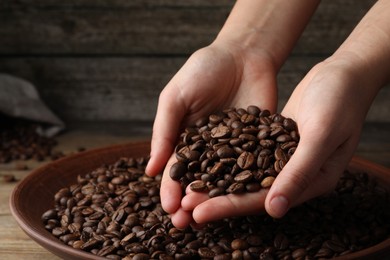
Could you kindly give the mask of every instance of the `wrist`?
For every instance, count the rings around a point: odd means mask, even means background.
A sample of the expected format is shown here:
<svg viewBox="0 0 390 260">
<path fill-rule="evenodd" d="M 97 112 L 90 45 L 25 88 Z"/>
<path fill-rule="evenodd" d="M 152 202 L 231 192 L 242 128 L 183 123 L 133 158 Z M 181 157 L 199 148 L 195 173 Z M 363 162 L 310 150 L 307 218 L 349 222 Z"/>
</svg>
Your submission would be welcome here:
<svg viewBox="0 0 390 260">
<path fill-rule="evenodd" d="M 322 80 L 325 82 L 322 86 L 332 93 L 333 96 L 337 99 L 343 100 L 344 107 L 355 107 L 356 111 L 360 111 L 356 114 L 362 122 L 381 86 L 374 80 L 372 80 L 366 67 L 362 62 L 359 57 L 351 53 L 341 53 L 332 56 L 315 66 L 311 72 L 314 77 L 313 81 Z"/>
<path fill-rule="evenodd" d="M 265 0 L 238 0 L 226 22 L 217 37 L 215 41 L 227 43 L 231 45 L 235 45 L 247 51 L 244 52 L 258 52 L 265 53 L 272 61 L 277 72 L 285 61 L 299 37 L 315 10 L 319 2 L 318 0 L 293 0 L 289 1 L 281 0 L 275 0 L 271 1 Z"/>
<path fill-rule="evenodd" d="M 359 54 L 355 53 L 351 51 L 338 51 L 330 57 L 324 61 L 324 63 L 335 68 L 339 70 L 343 73 L 349 76 L 350 80 L 352 80 L 356 86 L 360 86 L 361 88 L 365 90 L 366 94 L 370 94 L 370 96 L 374 96 L 378 93 L 380 89 L 386 82 L 384 78 L 379 74 L 377 67 L 372 65 L 369 61 Z"/>
<path fill-rule="evenodd" d="M 282 51 L 280 50 L 281 46 L 278 42 L 278 39 L 273 39 L 275 38 L 275 34 L 247 27 L 242 28 L 238 25 L 234 25 L 227 28 L 223 28 L 214 41 L 212 45 L 222 46 L 227 46 L 235 52 L 240 54 L 241 57 L 246 57 L 257 56 L 261 60 L 265 61 L 272 65 L 272 66 L 276 72 L 280 69 L 283 64 L 285 60 L 285 55 L 281 55 Z"/>
</svg>

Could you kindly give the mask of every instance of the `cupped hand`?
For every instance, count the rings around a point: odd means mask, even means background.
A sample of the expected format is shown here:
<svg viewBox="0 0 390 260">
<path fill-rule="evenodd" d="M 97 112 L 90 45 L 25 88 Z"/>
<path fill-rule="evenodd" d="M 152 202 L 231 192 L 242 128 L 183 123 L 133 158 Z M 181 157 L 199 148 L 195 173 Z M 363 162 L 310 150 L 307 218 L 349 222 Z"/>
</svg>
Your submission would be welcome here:
<svg viewBox="0 0 390 260">
<path fill-rule="evenodd" d="M 314 67 L 296 88 L 282 112 L 284 116 L 294 119 L 297 123 L 300 134 L 300 141 L 294 154 L 278 176 L 270 189 L 265 202 L 265 207 L 268 213 L 275 217 L 282 217 L 291 207 L 332 190 L 336 185 L 338 180 L 351 158 L 357 146 L 365 117 L 373 98 L 371 86 L 365 84 L 361 77 L 365 77 L 364 73 L 360 72 L 350 60 L 328 60 Z"/>
<path fill-rule="evenodd" d="M 153 130 L 151 149 L 151 157 L 146 169 L 148 175 L 153 176 L 164 170 L 161 186 L 161 202 L 164 210 L 172 214 L 172 222 L 177 226 L 183 227 L 188 225 L 191 220 L 191 212 L 185 211 L 180 207 L 182 197 L 182 193 L 179 183 L 172 180 L 169 176 L 169 170 L 175 159 L 172 155 L 179 133 L 185 126 L 193 124 L 197 119 L 228 107 L 246 107 L 250 105 L 256 105 L 264 109 L 275 111 L 277 103 L 276 70 L 271 57 L 266 52 L 249 50 L 244 50 L 237 46 L 214 43 L 194 53 L 171 80 L 160 94 Z"/>
<path fill-rule="evenodd" d="M 182 201 L 182 210 L 191 211 L 194 223 L 204 223 L 226 217 L 255 214 L 265 210 L 272 216 L 278 218 L 283 216 L 290 208 L 333 189 L 349 161 L 358 143 L 362 124 L 369 106 L 372 101 L 370 95 L 366 94 L 366 86 L 362 86 L 353 71 L 346 70 L 344 64 L 329 62 L 323 62 L 312 69 L 297 87 L 283 110 L 282 115 L 294 119 L 297 123 L 301 137 L 297 150 L 275 180 L 270 190 L 263 190 L 259 192 L 242 195 L 235 195 L 231 194 L 210 199 L 207 194 L 193 192 L 188 189 L 186 195 Z"/>
</svg>

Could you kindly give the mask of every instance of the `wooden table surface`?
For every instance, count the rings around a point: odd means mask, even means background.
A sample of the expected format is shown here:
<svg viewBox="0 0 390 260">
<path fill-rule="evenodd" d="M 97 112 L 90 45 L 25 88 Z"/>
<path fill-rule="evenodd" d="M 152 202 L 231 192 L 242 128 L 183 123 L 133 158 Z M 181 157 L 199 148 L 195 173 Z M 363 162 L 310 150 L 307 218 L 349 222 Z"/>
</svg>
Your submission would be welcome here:
<svg viewBox="0 0 390 260">
<path fill-rule="evenodd" d="M 9 183 L 0 180 L 0 259 L 4 260 L 9 259 L 60 259 L 37 244 L 24 233 L 13 218 L 9 208 L 9 197 L 18 180 L 22 179 L 37 167 L 50 162 L 49 160 L 40 163 L 30 160 L 21 162 L 13 162 L 6 164 L 0 164 L 0 175 L 5 174 L 12 174 L 16 177 L 17 181 Z M 150 140 L 150 132 L 147 127 L 143 128 L 141 127 L 135 128 L 128 125 L 125 126 L 95 125 L 74 127 L 61 135 L 57 138 L 59 143 L 55 150 L 61 151 L 67 154 L 76 153 L 78 148 L 82 147 L 89 149 L 139 140 Z M 356 154 L 364 158 L 385 166 L 390 168 L 390 124 L 365 124 Z M 22 163 L 28 165 L 28 170 L 15 170 L 17 163 Z"/>
</svg>

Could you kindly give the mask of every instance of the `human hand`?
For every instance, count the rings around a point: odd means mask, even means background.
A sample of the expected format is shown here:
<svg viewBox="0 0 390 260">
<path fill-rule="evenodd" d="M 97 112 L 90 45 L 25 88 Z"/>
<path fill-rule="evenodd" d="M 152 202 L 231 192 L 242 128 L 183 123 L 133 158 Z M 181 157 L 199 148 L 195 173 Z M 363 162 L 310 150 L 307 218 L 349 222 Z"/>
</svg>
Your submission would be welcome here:
<svg viewBox="0 0 390 260">
<path fill-rule="evenodd" d="M 151 157 L 146 170 L 147 174 L 152 176 L 158 174 L 165 166 L 161 187 L 161 202 L 164 210 L 172 214 L 172 221 L 177 228 L 187 226 L 192 220 L 191 213 L 183 210 L 180 206 L 182 197 L 182 191 L 180 185 L 171 179 L 168 174 L 170 167 L 176 160 L 172 154 L 179 132 L 184 126 L 193 124 L 197 119 L 227 107 L 242 107 L 251 104 L 274 111 L 276 107 L 277 94 L 276 85 L 276 70 L 269 55 L 265 52 L 259 51 L 243 50 L 239 46 L 214 43 L 213 44 L 194 53 L 167 85 L 161 93 L 153 129 Z"/>
<path fill-rule="evenodd" d="M 241 195 L 230 194 L 209 199 L 207 194 L 194 192 L 188 188 L 182 202 L 182 208 L 187 211 L 192 211 L 192 217 L 196 223 L 203 223 L 227 217 L 258 213 L 265 210 L 273 217 L 282 217 L 290 207 L 294 206 L 333 189 L 349 161 L 358 142 L 361 126 L 371 100 L 367 94 L 365 86 L 361 84 L 353 71 L 345 70 L 349 66 L 334 62 L 325 62 L 314 67 L 301 83 L 297 87 L 283 111 L 284 116 L 292 118 L 297 122 L 301 137 L 296 151 L 290 160 L 279 174 L 269 191 L 261 190 L 260 192 Z M 278 195 L 282 196 L 281 205 L 270 201 Z"/>
<path fill-rule="evenodd" d="M 276 179 L 267 196 L 265 203 L 265 207 L 268 213 L 275 217 L 281 217 L 291 207 L 332 190 L 351 158 L 357 146 L 361 130 L 366 114 L 373 99 L 373 87 L 368 84 L 366 80 L 361 78 L 366 76 L 355 68 L 351 59 L 344 59 L 334 60 L 330 59 L 314 67 L 296 88 L 282 112 L 284 116 L 294 119 L 297 123 L 300 134 L 300 141 L 294 154 Z"/>
</svg>

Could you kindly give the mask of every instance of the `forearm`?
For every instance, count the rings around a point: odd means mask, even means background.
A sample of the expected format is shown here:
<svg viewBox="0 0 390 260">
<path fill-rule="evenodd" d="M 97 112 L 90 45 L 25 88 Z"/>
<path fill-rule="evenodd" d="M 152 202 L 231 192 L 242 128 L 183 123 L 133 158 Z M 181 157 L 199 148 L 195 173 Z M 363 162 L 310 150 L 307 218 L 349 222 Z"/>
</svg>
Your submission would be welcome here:
<svg viewBox="0 0 390 260">
<path fill-rule="evenodd" d="M 230 15 L 218 36 L 216 41 L 227 41 L 233 44 L 239 45 L 242 49 L 249 51 L 255 51 L 260 50 L 268 52 L 272 59 L 277 70 L 281 67 L 318 5 L 319 0 L 246 0 L 238 0 L 235 5 Z"/>
<path fill-rule="evenodd" d="M 380 88 L 390 81 L 390 2 L 387 0 L 380 0 L 370 10 L 356 27 L 350 35 L 330 59 L 332 61 L 340 61 L 345 63 L 359 79 L 360 85 L 366 88 L 366 92 L 372 100 Z"/>
</svg>

